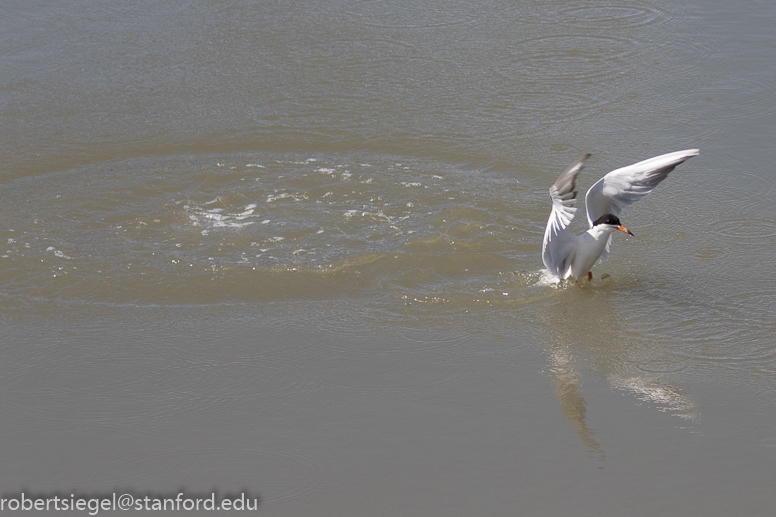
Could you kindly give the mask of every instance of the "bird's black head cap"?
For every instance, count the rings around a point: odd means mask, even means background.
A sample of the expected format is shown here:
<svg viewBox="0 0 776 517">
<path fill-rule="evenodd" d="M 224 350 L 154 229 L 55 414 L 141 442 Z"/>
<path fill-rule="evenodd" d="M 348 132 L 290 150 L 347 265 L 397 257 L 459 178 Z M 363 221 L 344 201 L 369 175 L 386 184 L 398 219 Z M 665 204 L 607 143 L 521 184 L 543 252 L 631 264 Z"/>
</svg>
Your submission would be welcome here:
<svg viewBox="0 0 776 517">
<path fill-rule="evenodd" d="M 597 219 L 593 222 L 593 226 L 601 224 L 607 224 L 617 226 L 622 226 L 619 218 L 612 214 L 605 214 Z"/>
</svg>

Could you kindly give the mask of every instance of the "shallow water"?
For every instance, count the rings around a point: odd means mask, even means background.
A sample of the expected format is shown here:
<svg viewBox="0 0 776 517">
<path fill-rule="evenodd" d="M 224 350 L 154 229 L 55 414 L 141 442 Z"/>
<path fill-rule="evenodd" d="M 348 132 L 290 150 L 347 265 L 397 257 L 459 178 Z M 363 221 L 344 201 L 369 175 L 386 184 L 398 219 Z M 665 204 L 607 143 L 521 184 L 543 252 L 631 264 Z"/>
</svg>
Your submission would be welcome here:
<svg viewBox="0 0 776 517">
<path fill-rule="evenodd" d="M 341 0 L 314 4 L 236 1 L 227 3 L 11 2 L 0 8 L 0 314 L 4 331 L 0 347 L 0 482 L 5 494 L 127 490 L 156 493 L 248 490 L 260 496 L 262 515 L 731 515 L 771 515 L 776 383 L 774 248 L 776 244 L 772 146 L 776 116 L 776 8 L 767 3 L 677 2 L 390 2 Z M 621 218 L 637 237 L 616 236 L 609 261 L 595 267 L 593 283 L 556 286 L 544 275 L 539 251 L 549 207 L 547 190 L 560 172 L 586 151 L 594 154 L 580 180 L 585 190 L 605 172 L 658 154 L 697 146 L 701 151 Z M 571 228 L 584 231 L 583 216 Z"/>
</svg>

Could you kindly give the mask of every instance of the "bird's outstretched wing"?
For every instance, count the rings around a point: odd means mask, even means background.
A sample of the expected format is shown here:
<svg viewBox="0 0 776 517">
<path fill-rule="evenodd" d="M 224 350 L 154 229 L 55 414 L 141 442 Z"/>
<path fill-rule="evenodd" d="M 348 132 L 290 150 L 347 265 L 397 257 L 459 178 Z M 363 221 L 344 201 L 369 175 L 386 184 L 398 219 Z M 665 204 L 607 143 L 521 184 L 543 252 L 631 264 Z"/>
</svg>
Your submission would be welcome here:
<svg viewBox="0 0 776 517">
<path fill-rule="evenodd" d="M 699 149 L 690 149 L 666 154 L 655 157 L 624 167 L 609 172 L 589 189 L 586 195 L 586 206 L 588 222 L 591 228 L 596 219 L 606 214 L 612 214 L 619 217 L 624 209 L 648 195 L 674 168 L 688 159 L 699 154 Z M 611 242 L 611 235 L 601 259 L 606 258 L 608 254 Z"/>
<path fill-rule="evenodd" d="M 577 193 L 576 180 L 583 167 L 584 162 L 591 154 L 587 154 L 561 174 L 549 191 L 552 202 L 552 210 L 545 231 L 542 256 L 544 264 L 552 274 L 560 278 L 566 278 L 573 258 L 575 248 L 574 243 L 577 237 L 565 229 L 573 218 L 577 209 L 574 205 Z"/>
<path fill-rule="evenodd" d="M 588 221 L 591 228 L 596 219 L 606 214 L 612 214 L 619 217 L 624 209 L 648 195 L 678 165 L 690 158 L 699 154 L 698 148 L 665 154 L 655 157 L 609 172 L 589 189 L 586 195 L 586 202 Z"/>
</svg>

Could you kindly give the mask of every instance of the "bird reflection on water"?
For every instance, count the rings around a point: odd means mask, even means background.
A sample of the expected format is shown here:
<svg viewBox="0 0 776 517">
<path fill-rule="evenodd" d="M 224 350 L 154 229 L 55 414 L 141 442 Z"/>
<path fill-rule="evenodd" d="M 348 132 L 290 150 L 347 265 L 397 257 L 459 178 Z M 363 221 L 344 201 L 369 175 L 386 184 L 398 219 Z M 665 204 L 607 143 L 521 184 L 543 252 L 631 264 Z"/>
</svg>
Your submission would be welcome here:
<svg viewBox="0 0 776 517">
<path fill-rule="evenodd" d="M 696 404 L 668 375 L 644 371 L 637 366 L 661 358 L 659 344 L 636 337 L 628 339 L 628 331 L 620 310 L 615 302 L 617 286 L 611 281 L 598 286 L 591 286 L 585 290 L 573 289 L 565 290 L 548 311 L 548 367 L 560 406 L 560 412 L 572 426 L 593 457 L 604 460 L 605 456 L 603 446 L 595 439 L 596 432 L 587 420 L 587 407 L 582 388 L 582 370 L 590 370 L 614 389 L 624 391 L 650 406 L 694 424 L 699 423 L 700 411 Z M 681 368 L 668 367 L 675 371 Z"/>
</svg>

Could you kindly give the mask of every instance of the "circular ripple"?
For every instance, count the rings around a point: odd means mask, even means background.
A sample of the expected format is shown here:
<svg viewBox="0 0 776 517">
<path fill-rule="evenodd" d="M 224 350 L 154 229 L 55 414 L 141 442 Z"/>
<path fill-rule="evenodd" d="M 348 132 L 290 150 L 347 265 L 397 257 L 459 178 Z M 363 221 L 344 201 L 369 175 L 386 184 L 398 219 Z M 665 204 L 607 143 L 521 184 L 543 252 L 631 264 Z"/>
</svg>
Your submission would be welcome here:
<svg viewBox="0 0 776 517">
<path fill-rule="evenodd" d="M 676 357 L 692 363 L 693 367 L 701 366 L 705 363 L 719 367 L 740 369 L 772 370 L 776 368 L 776 347 L 773 343 L 772 337 L 775 326 L 769 308 L 773 306 L 771 296 L 771 304 L 764 307 L 730 307 L 727 316 L 721 316 L 712 323 L 705 319 L 677 334 L 674 338 L 682 343 L 682 347 L 676 349 L 673 353 Z"/>
<path fill-rule="evenodd" d="M 603 107 L 609 105 L 612 101 L 602 96 L 596 97 L 577 92 L 539 91 L 519 91 L 495 96 L 494 100 L 502 99 L 502 105 L 493 116 L 507 120 L 517 113 L 523 113 L 526 120 L 521 121 L 521 127 L 536 130 L 561 122 L 582 120 Z M 502 136 L 506 136 L 508 131 L 513 128 L 507 123 Z"/>
<path fill-rule="evenodd" d="M 600 80 L 618 73 L 626 60 L 638 49 L 636 43 L 628 39 L 608 36 L 578 35 L 555 35 L 532 38 L 521 41 L 515 47 L 515 59 L 519 65 L 529 68 L 532 75 L 543 80 L 554 80 L 573 81 L 575 84 L 586 80 Z"/>
<path fill-rule="evenodd" d="M 475 22 L 478 18 L 479 12 L 470 4 L 462 3 L 460 7 L 450 6 L 447 2 L 436 5 L 432 2 L 424 3 L 422 7 L 417 9 L 401 8 L 397 9 L 393 2 L 381 1 L 360 2 L 348 12 L 348 16 L 352 21 L 368 27 L 392 29 L 427 29 L 451 27 Z"/>
<path fill-rule="evenodd" d="M 561 22 L 569 25 L 591 29 L 596 28 L 611 30 L 628 29 L 645 26 L 656 22 L 662 17 L 662 13 L 643 6 L 613 5 L 596 5 L 592 6 L 569 7 L 559 12 Z"/>
<path fill-rule="evenodd" d="M 766 240 L 770 243 L 776 235 L 776 219 L 763 219 L 755 217 L 740 217 L 726 220 L 715 225 L 714 230 L 719 237 L 736 242 L 744 242 L 748 243 Z M 757 222 L 753 226 L 753 221 Z"/>
</svg>

